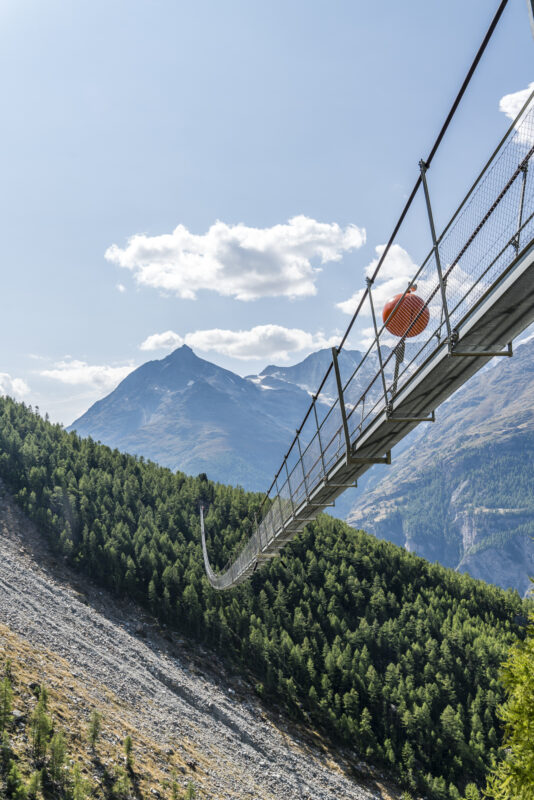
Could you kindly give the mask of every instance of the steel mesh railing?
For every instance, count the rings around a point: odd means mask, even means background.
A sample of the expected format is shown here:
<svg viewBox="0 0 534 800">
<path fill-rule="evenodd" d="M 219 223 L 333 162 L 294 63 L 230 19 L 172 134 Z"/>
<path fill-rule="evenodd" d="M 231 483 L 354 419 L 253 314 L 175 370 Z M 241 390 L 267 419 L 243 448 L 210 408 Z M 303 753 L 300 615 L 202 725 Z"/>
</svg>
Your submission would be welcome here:
<svg viewBox="0 0 534 800">
<path fill-rule="evenodd" d="M 455 330 L 496 283 L 534 237 L 534 92 L 445 228 L 431 243 L 430 250 L 407 284 L 403 299 L 415 285 L 424 307 L 416 315 L 409 316 L 401 299 L 393 312 L 406 331 L 402 337 L 394 337 L 377 319 L 376 299 L 381 300 L 380 272 L 387 272 L 387 257 L 361 294 L 356 317 L 375 322 L 368 348 L 356 367 L 341 347 L 334 350 L 333 360 L 284 459 L 264 500 L 262 519 L 243 549 L 222 573 L 216 574 L 208 566 L 204 537 L 205 560 L 211 582 L 220 589 L 239 582 L 275 540 L 286 541 L 303 525 L 303 510 L 310 506 L 310 496 L 323 481 L 327 481 L 346 454 L 347 434 L 353 452 L 357 453 L 360 441 L 378 416 L 391 410 L 399 393 L 406 388 L 428 359 L 447 342 L 450 346 Z M 422 314 L 429 314 L 428 324 L 422 333 L 411 337 Z M 426 226 L 431 234 L 433 230 L 432 212 L 428 194 Z M 426 182 L 426 165 L 421 162 L 423 190 L 429 191 Z M 339 372 L 339 385 L 336 379 L 336 368 Z"/>
</svg>

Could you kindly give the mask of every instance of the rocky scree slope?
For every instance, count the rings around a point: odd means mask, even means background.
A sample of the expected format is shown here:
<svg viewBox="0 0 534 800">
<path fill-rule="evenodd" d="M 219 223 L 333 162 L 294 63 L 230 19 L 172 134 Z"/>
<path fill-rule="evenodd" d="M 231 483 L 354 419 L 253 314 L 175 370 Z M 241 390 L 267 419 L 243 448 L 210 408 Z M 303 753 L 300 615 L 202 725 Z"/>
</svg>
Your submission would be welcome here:
<svg viewBox="0 0 534 800">
<path fill-rule="evenodd" d="M 49 551 L 37 529 L 21 512 L 0 484 L 0 627 L 0 646 L 8 657 L 13 634 L 47 654 L 40 659 L 40 680 L 46 682 L 50 676 L 46 661 L 63 665 L 73 704 L 104 708 L 108 715 L 120 708 L 121 725 L 127 725 L 135 741 L 141 741 L 145 750 L 150 742 L 161 751 L 156 760 L 163 779 L 177 769 L 185 782 L 192 778 L 202 798 L 268 800 L 284 797 L 306 800 L 372 800 L 394 800 L 400 794 L 384 787 L 376 773 L 373 777 L 364 764 L 347 761 L 342 750 L 332 755 L 314 733 L 290 728 L 280 713 L 266 712 L 245 682 L 226 673 L 217 657 L 198 646 L 193 650 L 181 636 L 159 628 L 149 616 L 131 603 L 121 603 L 71 571 Z M 161 786 L 152 786 L 151 796 L 166 796 Z M 358 782 L 352 777 L 355 768 L 369 777 Z"/>
<path fill-rule="evenodd" d="M 437 422 L 433 425 L 420 425 L 403 448 L 393 453 L 393 466 L 374 473 L 374 485 L 358 495 L 346 519 L 350 524 L 405 547 L 428 559 L 459 570 L 504 588 L 515 587 L 524 596 L 530 588 L 529 576 L 534 575 L 534 393 L 534 339 L 517 347 L 513 359 L 495 359 L 437 411 Z"/>
</svg>

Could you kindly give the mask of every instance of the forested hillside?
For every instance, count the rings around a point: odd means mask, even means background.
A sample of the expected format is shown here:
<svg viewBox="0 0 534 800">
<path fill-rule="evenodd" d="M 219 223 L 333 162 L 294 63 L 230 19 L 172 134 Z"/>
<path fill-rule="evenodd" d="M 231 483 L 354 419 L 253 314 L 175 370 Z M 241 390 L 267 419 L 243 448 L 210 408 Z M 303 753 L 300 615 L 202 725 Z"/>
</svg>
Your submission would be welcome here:
<svg viewBox="0 0 534 800">
<path fill-rule="evenodd" d="M 432 798 L 458 798 L 467 780 L 481 781 L 491 756 L 496 754 L 501 734 L 495 710 L 502 697 L 497 670 L 509 647 L 521 634 L 526 605 L 518 596 L 429 563 L 389 543 L 379 541 L 327 516 L 319 519 L 278 558 L 256 573 L 251 581 L 231 593 L 215 594 L 204 577 L 200 547 L 198 506 L 201 501 L 210 505 L 207 523 L 213 550 L 221 561 L 249 528 L 261 497 L 209 482 L 202 476 L 190 478 L 67 433 L 24 406 L 0 398 L 0 473 L 26 512 L 37 521 L 57 549 L 79 569 L 116 592 L 134 597 L 167 623 L 221 651 L 255 682 L 257 691 L 266 699 L 283 703 L 291 714 L 355 748 L 363 757 L 387 768 L 410 788 L 425 791 Z"/>
</svg>

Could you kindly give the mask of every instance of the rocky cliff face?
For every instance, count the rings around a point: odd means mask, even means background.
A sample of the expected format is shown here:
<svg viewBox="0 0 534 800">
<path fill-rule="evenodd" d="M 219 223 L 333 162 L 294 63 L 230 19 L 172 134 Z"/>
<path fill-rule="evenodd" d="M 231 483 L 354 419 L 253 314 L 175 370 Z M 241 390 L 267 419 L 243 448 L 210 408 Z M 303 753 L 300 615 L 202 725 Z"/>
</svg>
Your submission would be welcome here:
<svg viewBox="0 0 534 800">
<path fill-rule="evenodd" d="M 348 515 L 350 523 L 428 558 L 506 588 L 511 587 L 525 595 L 530 587 L 529 576 L 534 576 L 534 385 L 534 341 L 519 346 L 513 359 L 492 363 L 438 410 L 436 425 L 422 426 L 412 434 L 407 447 L 395 458 L 389 473 L 376 475 L 370 482 L 373 487 L 360 495 Z"/>
</svg>

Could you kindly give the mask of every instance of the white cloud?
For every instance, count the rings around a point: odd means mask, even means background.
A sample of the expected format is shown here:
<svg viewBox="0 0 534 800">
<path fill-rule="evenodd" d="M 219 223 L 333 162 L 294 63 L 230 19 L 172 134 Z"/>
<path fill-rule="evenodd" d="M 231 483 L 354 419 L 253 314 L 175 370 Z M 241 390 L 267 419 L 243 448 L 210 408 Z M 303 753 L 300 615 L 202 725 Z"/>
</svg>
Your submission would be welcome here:
<svg viewBox="0 0 534 800">
<path fill-rule="evenodd" d="M 526 89 L 513 93 L 508 94 L 502 97 L 499 103 L 499 110 L 504 113 L 507 117 L 513 121 L 517 116 L 531 94 L 534 90 L 534 81 Z"/>
<path fill-rule="evenodd" d="M 292 352 L 311 351 L 338 344 L 340 336 L 326 337 L 321 332 L 313 334 L 300 329 L 288 328 L 279 325 L 269 324 L 254 327 L 249 330 L 240 330 L 236 331 L 220 329 L 202 330 L 186 334 L 184 338 L 171 331 L 150 336 L 139 347 L 144 350 L 169 349 L 184 343 L 195 349 L 206 352 L 212 351 L 230 357 L 243 360 L 268 358 L 282 360 L 287 360 Z"/>
<path fill-rule="evenodd" d="M 116 286 L 117 290 L 121 293 L 127 292 L 126 291 L 126 287 L 121 283 L 117 283 Z"/>
<path fill-rule="evenodd" d="M 263 229 L 248 227 L 243 224 L 231 225 L 218 221 L 203 235 L 192 234 L 184 225 L 178 225 L 172 233 L 157 236 L 133 235 L 123 249 L 114 244 L 104 253 L 107 260 L 133 272 L 139 284 L 175 294 L 182 298 L 194 299 L 199 290 L 210 290 L 245 301 L 266 297 L 283 296 L 293 298 L 316 294 L 316 279 L 321 270 L 311 262 L 323 264 L 339 261 L 344 253 L 360 247 L 365 243 L 365 230 L 350 224 L 344 229 L 335 223 L 321 223 L 302 215 L 292 218 L 286 223 Z"/>
<path fill-rule="evenodd" d="M 499 106 L 499 110 L 504 113 L 507 117 L 513 121 L 517 116 L 528 99 L 534 90 L 534 81 L 526 89 L 503 96 L 500 101 Z M 532 128 L 532 118 L 526 119 L 525 113 L 516 127 L 515 139 L 518 144 L 524 144 L 531 146 L 534 142 L 534 132 Z"/>
<path fill-rule="evenodd" d="M 393 243 L 382 265 L 376 281 L 372 288 L 373 294 L 373 301 L 376 307 L 377 316 L 380 314 L 382 306 L 394 295 L 404 291 L 407 287 L 409 282 L 417 272 L 417 266 L 406 251 L 399 245 Z M 345 313 L 352 315 L 355 311 L 364 293 L 364 289 L 360 289 L 348 299 L 336 304 L 339 309 Z M 365 269 L 366 276 L 371 277 L 385 249 L 385 245 L 378 245 L 375 249 L 377 257 L 370 262 Z M 367 316 L 371 314 L 370 304 L 366 302 L 362 308 L 361 314 Z"/>
<path fill-rule="evenodd" d="M 131 364 L 118 366 L 100 365 L 90 365 L 83 361 L 72 359 L 65 361 L 60 361 L 51 369 L 42 370 L 39 374 L 44 377 L 53 379 L 69 385 L 86 385 L 107 392 L 111 390 L 136 367 Z"/>
<path fill-rule="evenodd" d="M 159 334 L 154 334 L 147 337 L 140 345 L 140 349 L 144 351 L 150 351 L 166 349 L 172 350 L 184 344 L 184 339 L 173 331 L 169 330 Z"/>
<path fill-rule="evenodd" d="M 30 390 L 26 382 L 20 378 L 13 378 L 7 373 L 0 373 L 0 395 L 4 395 L 12 397 L 19 400 L 28 394 Z"/>
</svg>

